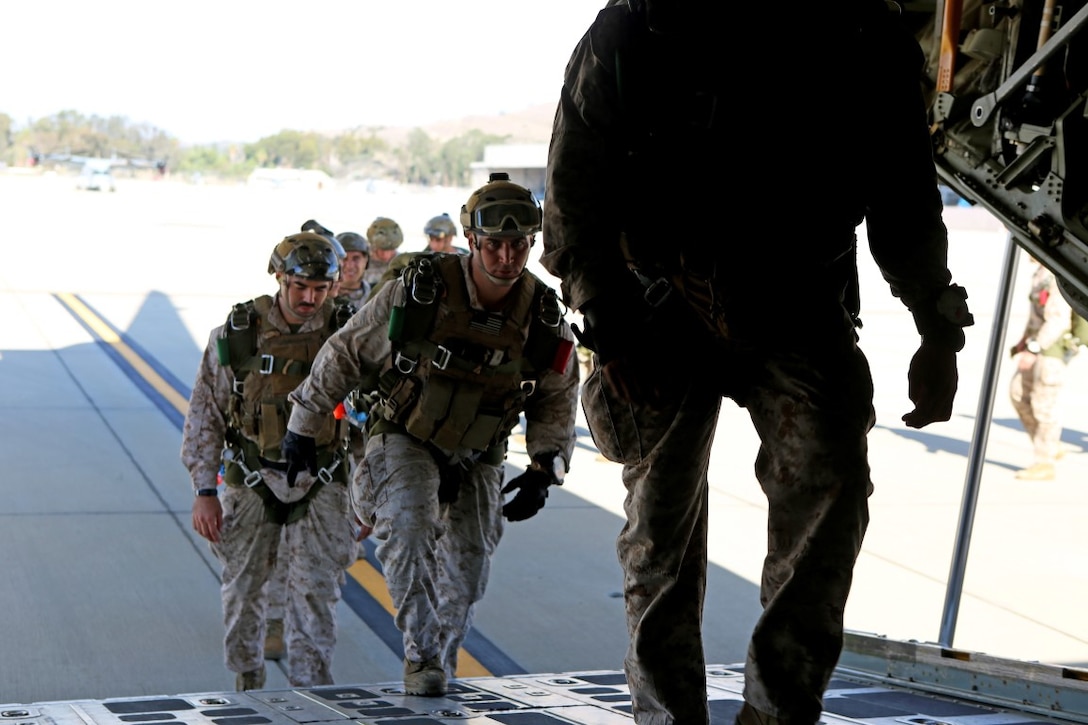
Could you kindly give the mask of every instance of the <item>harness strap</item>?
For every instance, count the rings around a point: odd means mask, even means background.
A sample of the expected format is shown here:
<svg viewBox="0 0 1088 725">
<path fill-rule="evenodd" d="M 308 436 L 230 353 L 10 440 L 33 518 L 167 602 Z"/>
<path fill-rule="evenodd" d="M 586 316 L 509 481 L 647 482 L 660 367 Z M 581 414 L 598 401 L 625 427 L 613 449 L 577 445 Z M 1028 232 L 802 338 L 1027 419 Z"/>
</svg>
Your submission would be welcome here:
<svg viewBox="0 0 1088 725">
<path fill-rule="evenodd" d="M 507 448 L 507 440 L 502 441 L 479 453 L 473 460 L 482 463 L 495 466 L 499 465 L 505 460 Z M 406 430 L 403 425 L 392 422 L 384 418 L 373 418 L 374 422 L 369 432 L 371 436 L 390 433 L 398 434 L 414 438 Z M 444 456 L 439 448 L 428 442 L 423 442 L 434 457 L 436 454 Z"/>
<path fill-rule="evenodd" d="M 263 354 L 261 355 L 253 355 L 235 368 L 236 373 L 256 372 L 262 374 L 280 374 L 304 377 L 309 374 L 312 365 L 311 361 L 304 361 L 287 358 L 277 358 L 271 355 Z"/>
</svg>

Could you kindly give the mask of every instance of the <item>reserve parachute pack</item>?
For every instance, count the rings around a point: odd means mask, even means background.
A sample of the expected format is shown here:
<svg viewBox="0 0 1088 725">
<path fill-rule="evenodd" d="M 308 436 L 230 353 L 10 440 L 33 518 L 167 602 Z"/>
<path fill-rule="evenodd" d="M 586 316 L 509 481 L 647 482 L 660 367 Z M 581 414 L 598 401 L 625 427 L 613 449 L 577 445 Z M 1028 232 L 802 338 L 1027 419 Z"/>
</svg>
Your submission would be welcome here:
<svg viewBox="0 0 1088 725">
<path fill-rule="evenodd" d="M 574 343 L 561 335 L 562 309 L 556 293 L 527 271 L 511 293 L 510 304 L 503 313 L 481 311 L 470 307 L 460 254 L 420 253 L 405 267 L 389 322 L 388 334 L 392 344 L 391 355 L 380 377 L 377 408 L 381 421 L 371 433 L 383 431 L 385 425 L 394 424 L 416 438 L 448 450 L 463 448 L 484 452 L 503 446 L 530 396 L 534 394 L 539 376 L 548 370 L 565 373 Z"/>
<path fill-rule="evenodd" d="M 1081 347 L 1088 347 L 1088 321 L 1074 310 L 1070 311 L 1070 329 L 1058 340 L 1041 352 L 1047 356 L 1067 360 L 1078 353 Z"/>
</svg>

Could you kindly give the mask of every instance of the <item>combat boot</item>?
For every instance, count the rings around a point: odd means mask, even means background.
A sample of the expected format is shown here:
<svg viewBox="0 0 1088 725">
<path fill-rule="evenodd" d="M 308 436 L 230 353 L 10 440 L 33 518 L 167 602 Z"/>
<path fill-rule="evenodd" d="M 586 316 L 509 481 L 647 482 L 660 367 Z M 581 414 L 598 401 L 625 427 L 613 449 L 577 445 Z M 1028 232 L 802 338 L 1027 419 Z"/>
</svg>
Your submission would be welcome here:
<svg viewBox="0 0 1088 725">
<path fill-rule="evenodd" d="M 404 660 L 404 689 L 406 694 L 433 697 L 441 696 L 447 694 L 447 684 L 446 675 L 439 658 L 435 657 L 422 662 L 413 662 L 407 659 Z"/>
<path fill-rule="evenodd" d="M 735 725 L 792 725 L 798 721 L 788 718 L 780 718 L 776 716 L 768 715 L 756 709 L 746 702 L 736 716 Z"/>
<path fill-rule="evenodd" d="M 269 619 L 266 624 L 266 634 L 264 644 L 264 658 L 270 660 L 281 660 L 285 654 L 284 623 L 282 619 Z"/>
<path fill-rule="evenodd" d="M 266 671 L 263 665 L 258 669 L 252 671 L 236 673 L 236 691 L 240 692 L 252 690 L 260 690 L 265 686 L 266 676 Z"/>
<path fill-rule="evenodd" d="M 1048 462 L 1041 462 L 1016 472 L 1015 477 L 1021 480 L 1032 480 L 1037 481 L 1054 480 L 1056 476 L 1054 465 Z"/>
</svg>

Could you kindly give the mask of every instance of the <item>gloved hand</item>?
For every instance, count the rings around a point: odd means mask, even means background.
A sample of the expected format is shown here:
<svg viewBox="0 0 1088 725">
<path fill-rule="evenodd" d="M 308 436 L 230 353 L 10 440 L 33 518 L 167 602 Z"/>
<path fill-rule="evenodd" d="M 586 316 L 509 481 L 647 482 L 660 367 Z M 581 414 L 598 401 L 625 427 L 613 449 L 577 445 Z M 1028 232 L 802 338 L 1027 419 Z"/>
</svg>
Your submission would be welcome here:
<svg viewBox="0 0 1088 725">
<path fill-rule="evenodd" d="M 316 476 L 318 472 L 315 438 L 298 434 L 288 430 L 284 436 L 281 446 L 282 457 L 287 464 L 287 482 L 289 486 L 294 486 L 299 473 L 308 469 L 312 476 Z"/>
<path fill-rule="evenodd" d="M 509 482 L 502 490 L 503 495 L 517 490 L 515 497 L 503 506 L 503 514 L 508 521 L 520 521 L 532 517 L 544 506 L 548 495 L 547 488 L 551 485 L 562 485 L 561 475 L 565 468 L 562 459 L 557 459 L 558 451 L 540 453 L 536 455 L 529 469 Z"/>
<path fill-rule="evenodd" d="M 530 468 L 520 475 L 511 480 L 502 490 L 503 495 L 517 490 L 515 497 L 503 506 L 502 512 L 505 518 L 510 521 L 521 521 L 532 517 L 544 506 L 548 495 L 547 489 L 554 480 L 554 476 L 544 471 Z"/>
<path fill-rule="evenodd" d="M 908 427 L 921 428 L 930 423 L 948 421 L 951 416 L 954 398 L 958 388 L 958 376 L 956 351 L 942 344 L 928 343 L 924 337 L 921 346 L 912 358 L 908 372 L 908 396 L 915 405 L 915 409 L 901 417 Z"/>
</svg>

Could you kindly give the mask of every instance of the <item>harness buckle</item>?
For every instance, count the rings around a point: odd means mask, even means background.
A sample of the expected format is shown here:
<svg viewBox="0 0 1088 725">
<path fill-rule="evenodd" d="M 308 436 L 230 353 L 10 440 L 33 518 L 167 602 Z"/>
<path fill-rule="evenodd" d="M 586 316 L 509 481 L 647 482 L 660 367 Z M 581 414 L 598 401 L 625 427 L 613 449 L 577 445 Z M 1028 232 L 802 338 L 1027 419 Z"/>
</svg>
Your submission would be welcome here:
<svg viewBox="0 0 1088 725">
<path fill-rule="evenodd" d="M 261 364 L 258 372 L 263 375 L 272 374 L 275 360 L 274 356 L 267 354 L 261 354 Z"/>
<path fill-rule="evenodd" d="M 331 484 L 333 481 L 333 475 L 331 471 L 337 468 L 342 460 L 338 454 L 334 456 L 334 457 L 329 466 L 320 468 L 317 474 L 317 478 L 325 485 Z"/>
<path fill-rule="evenodd" d="M 407 375 L 413 373 L 419 361 L 408 358 L 398 351 L 395 356 L 393 363 L 395 368 L 401 373 Z"/>
<path fill-rule="evenodd" d="M 658 307 L 668 299 L 672 291 L 672 285 L 668 280 L 662 277 L 650 284 L 646 289 L 644 293 L 644 299 L 648 305 L 654 308 Z"/>
<path fill-rule="evenodd" d="M 236 395 L 240 396 L 244 395 L 244 380 L 236 378 L 232 380 L 232 393 Z"/>
<path fill-rule="evenodd" d="M 531 396 L 535 391 L 537 386 L 537 380 L 523 380 L 520 385 L 521 391 L 525 393 L 527 396 Z"/>
<path fill-rule="evenodd" d="M 435 280 L 433 266 L 430 259 L 420 258 L 417 263 L 417 269 L 412 279 L 411 290 L 411 295 L 414 301 L 423 305 L 431 305 L 437 297 L 437 286 Z"/>
<path fill-rule="evenodd" d="M 445 370 L 451 358 L 451 351 L 443 346 L 438 345 L 433 359 L 432 360 L 432 365 L 439 370 Z"/>
<path fill-rule="evenodd" d="M 262 477 L 259 470 L 248 471 L 243 480 L 244 483 L 247 487 L 252 488 L 262 482 Z M 244 465 L 242 470 L 245 470 Z"/>
<path fill-rule="evenodd" d="M 247 307 L 243 302 L 235 305 L 229 317 L 229 324 L 231 329 L 235 331 L 241 331 L 250 328 L 251 318 Z"/>
<path fill-rule="evenodd" d="M 543 324 L 548 327 L 555 328 L 559 326 L 562 320 L 562 311 L 557 297 L 554 290 L 548 289 L 541 300 L 540 318 Z"/>
</svg>

